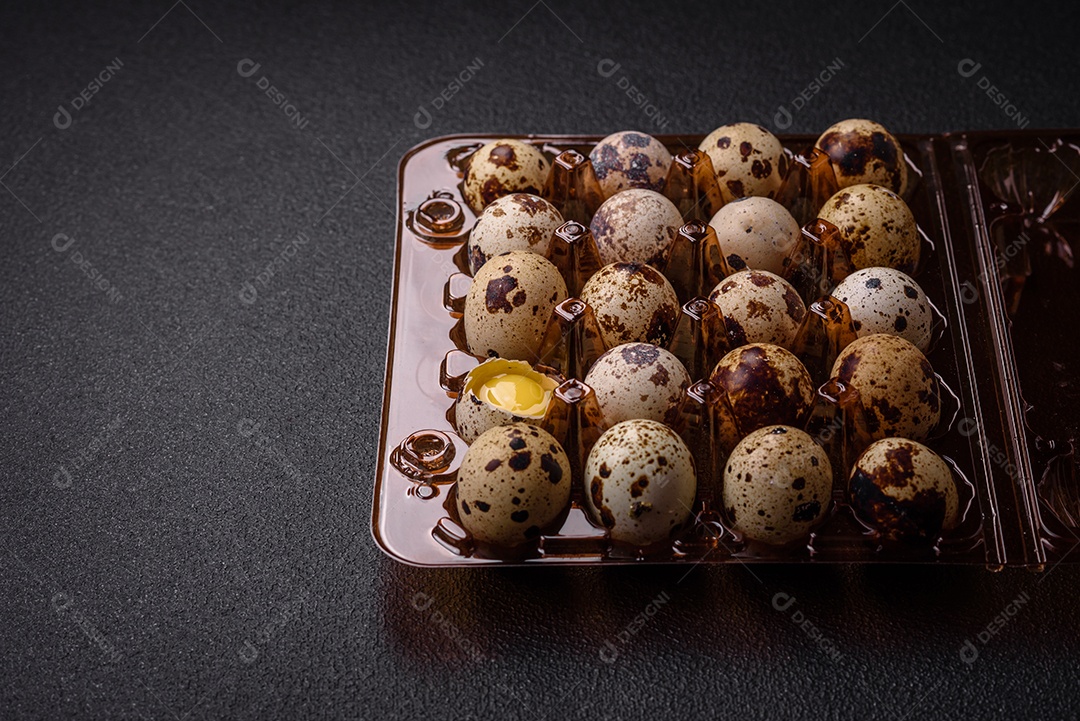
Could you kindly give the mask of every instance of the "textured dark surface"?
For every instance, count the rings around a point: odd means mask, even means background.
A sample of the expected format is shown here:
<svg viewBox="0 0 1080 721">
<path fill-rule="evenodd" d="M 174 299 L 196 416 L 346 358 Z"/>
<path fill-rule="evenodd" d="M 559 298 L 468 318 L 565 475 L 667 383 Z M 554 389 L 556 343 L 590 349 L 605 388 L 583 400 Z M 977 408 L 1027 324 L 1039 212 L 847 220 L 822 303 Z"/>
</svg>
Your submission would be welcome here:
<svg viewBox="0 0 1080 721">
<path fill-rule="evenodd" d="M 767 123 L 837 57 L 844 66 L 793 118 L 791 132 L 817 132 L 839 118 L 866 115 L 904 133 L 1016 126 L 976 84 L 985 74 L 1035 127 L 1080 126 L 1073 5 L 1024 3 L 1022 20 L 942 3 L 724 4 L 592 7 L 570 2 L 373 10 L 340 3 L 251 4 L 161 0 L 116 7 L 17 1 L 0 9 L 2 153 L 2 214 L 0 482 L 0 717 L 175 718 L 357 717 L 520 718 L 1014 718 L 1019 713 L 1055 718 L 1075 714 L 1080 627 L 1078 571 L 1062 566 L 1042 575 L 961 568 L 738 568 L 432 572 L 399 566 L 379 553 L 368 531 L 390 290 L 397 158 L 424 137 L 455 132 L 603 132 L 657 126 L 619 86 L 624 76 L 658 108 L 669 132 L 704 132 L 733 119 Z M 123 65 L 63 131 L 52 119 L 116 57 Z M 265 74 L 308 121 L 301 130 L 256 85 Z M 483 67 L 439 110 L 431 100 L 478 57 Z M 82 257 L 120 291 L 112 300 L 72 260 Z M 1016 612 L 985 642 L 977 637 L 1006 607 Z M 983 64 L 971 79 L 956 70 L 964 57 Z M 247 79 L 236 68 L 246 57 L 262 65 Z M 783 612 L 773 607 L 776 592 L 798 599 Z M 604 58 L 621 65 L 609 78 L 596 71 Z M 431 127 L 413 124 L 421 105 L 430 109 Z M 979 651 L 973 664 L 960 656 L 966 639 Z M 256 276 L 277 258 L 280 266 L 264 284 Z M 258 291 L 253 304 L 239 298 L 246 281 Z M 824 641 L 797 625 L 801 612 Z"/>
</svg>

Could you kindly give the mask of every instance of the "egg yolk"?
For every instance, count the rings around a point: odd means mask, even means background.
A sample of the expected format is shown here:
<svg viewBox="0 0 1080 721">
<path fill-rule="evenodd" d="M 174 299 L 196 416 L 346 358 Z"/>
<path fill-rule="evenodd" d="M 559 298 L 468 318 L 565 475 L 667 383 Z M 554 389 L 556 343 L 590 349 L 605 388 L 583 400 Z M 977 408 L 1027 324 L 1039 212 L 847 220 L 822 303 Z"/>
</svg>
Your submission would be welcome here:
<svg viewBox="0 0 1080 721">
<path fill-rule="evenodd" d="M 503 373 L 494 376 L 486 381 L 479 389 L 477 395 L 488 403 L 517 415 L 528 416 L 542 416 L 546 410 L 545 391 L 538 382 L 521 374 Z"/>
</svg>

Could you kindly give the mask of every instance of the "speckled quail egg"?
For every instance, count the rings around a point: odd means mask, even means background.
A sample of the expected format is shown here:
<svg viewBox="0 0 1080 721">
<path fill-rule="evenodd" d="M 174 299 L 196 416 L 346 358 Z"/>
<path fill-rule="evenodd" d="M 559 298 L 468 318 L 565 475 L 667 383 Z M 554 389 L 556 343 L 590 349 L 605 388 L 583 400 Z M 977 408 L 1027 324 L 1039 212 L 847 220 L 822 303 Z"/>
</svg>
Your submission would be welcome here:
<svg viewBox="0 0 1080 721">
<path fill-rule="evenodd" d="M 921 242 L 914 216 L 903 199 L 889 189 L 876 185 L 856 185 L 841 190 L 829 199 L 819 213 L 819 217 L 838 227 L 844 249 L 856 269 L 872 267 L 891 267 L 910 274 L 914 272 L 918 264 L 921 251 Z"/>
<path fill-rule="evenodd" d="M 550 163 L 540 150 L 532 145 L 514 139 L 502 139 L 484 145 L 473 154 L 469 160 L 463 186 L 465 199 L 472 210 L 478 213 L 499 197 L 519 192 L 540 195 L 543 189 L 550 170 Z"/>
<path fill-rule="evenodd" d="M 746 538 L 773 545 L 783 545 L 806 537 L 810 531 L 825 515 L 829 507 L 832 487 L 832 468 L 826 452 L 804 431 L 790 426 L 774 425 L 758 429 L 741 440 L 729 456 L 723 478 L 723 505 L 735 529 Z"/>
<path fill-rule="evenodd" d="M 669 539 L 686 524 L 692 515 L 692 507 L 696 493 L 696 475 L 692 455 L 683 441 L 671 428 L 652 420 L 635 419 L 622 422 L 607 430 L 598 440 L 589 455 L 583 475 L 587 484 L 586 507 L 592 518 L 609 531 L 612 540 L 641 547 Z"/>
<path fill-rule="evenodd" d="M 720 309 L 724 317 L 728 336 L 736 346 L 751 343 L 770 343 L 790 349 L 806 312 L 802 299 L 791 285 L 780 277 L 767 271 L 755 270 L 745 270 L 730 275 L 715 287 L 709 297 Z"/>
<path fill-rule="evenodd" d="M 754 123 L 740 122 L 719 127 L 708 135 L 698 148 L 708 154 L 715 170 L 723 198 L 726 202 L 747 196 L 776 197 L 786 174 L 788 161 L 781 143 L 771 132 Z"/>
<path fill-rule="evenodd" d="M 949 467 L 941 457 L 922 444 L 903 438 L 885 438 L 870 445 L 859 458 L 852 470 L 849 481 L 849 495 L 853 510 L 859 519 L 877 530 L 888 540 L 915 542 L 936 542 L 942 532 L 955 528 L 959 522 L 959 501 L 957 487 Z"/>
<path fill-rule="evenodd" d="M 681 310 L 675 291 L 666 278 L 654 268 L 645 264 L 620 262 L 604 266 L 587 281 L 580 294 L 581 299 L 591 306 L 597 321 L 604 347 L 609 349 L 625 343 L 644 342 L 666 347 L 674 334 Z"/>
<path fill-rule="evenodd" d="M 464 312 L 464 325 L 469 351 L 476 355 L 533 361 L 537 355 L 554 306 L 568 297 L 564 280 L 554 265 L 544 257 L 525 251 L 514 251 L 491 259 L 476 274 L 466 297 Z"/>
<path fill-rule="evenodd" d="M 626 262 L 646 263 L 658 265 L 666 259 L 672 242 L 683 223 L 681 215 L 673 203 L 660 193 L 645 189 L 629 189 L 616 194 L 604 202 L 593 216 L 590 227 L 603 263 Z"/>
<path fill-rule="evenodd" d="M 467 251 L 471 271 L 474 275 L 491 257 L 512 251 L 528 251 L 546 256 L 549 250 L 554 232 L 564 221 L 558 210 L 548 202 L 538 196 L 525 193 L 517 193 L 499 198 L 486 207 L 474 226 L 469 236 Z"/>
<path fill-rule="evenodd" d="M 863 119 L 848 119 L 834 124 L 819 137 L 816 146 L 830 157 L 839 188 L 868 183 L 884 186 L 898 193 L 903 189 L 908 171 L 902 148 L 894 136 L 878 123 Z"/>
<path fill-rule="evenodd" d="M 689 387 L 691 380 L 686 368 L 671 352 L 648 343 L 628 343 L 610 349 L 594 362 L 583 381 L 594 391 L 606 424 L 610 426 L 631 419 L 649 419 L 673 425 L 678 419 L 683 392 Z"/>
<path fill-rule="evenodd" d="M 779 275 L 783 275 L 789 257 L 802 241 L 801 229 L 789 212 L 779 203 L 771 199 L 758 197 L 749 197 L 725 204 L 713 217 L 709 224 L 716 232 L 720 247 L 731 268 L 736 271 L 748 268 L 763 270 Z"/>
<path fill-rule="evenodd" d="M 620 191 L 631 188 L 647 189 L 659 192 L 663 191 L 672 160 L 672 156 L 665 146 L 652 136 L 634 131 L 623 131 L 607 136 L 596 145 L 589 156 L 597 179 L 605 198 L 609 198 Z"/>
<path fill-rule="evenodd" d="M 459 467 L 456 489 L 459 518 L 465 529 L 478 541 L 501 546 L 515 546 L 534 539 L 563 512 L 569 501 L 571 485 L 571 472 L 568 457 L 555 438 L 538 426 L 524 423 L 516 423 L 490 429 L 478 437 L 468 449 Z"/>
<path fill-rule="evenodd" d="M 777 345 L 757 343 L 739 347 L 726 354 L 716 365 L 710 378 L 711 383 L 726 394 L 728 411 L 720 414 L 721 440 L 725 447 L 731 448 L 743 437 L 751 432 L 768 425 L 789 425 L 803 428 L 809 418 L 815 401 L 815 387 L 809 374 L 802 362 L 791 352 Z"/>
<path fill-rule="evenodd" d="M 893 335 L 875 334 L 858 338 L 847 346 L 836 359 L 832 371 L 832 378 L 857 391 L 868 434 L 875 440 L 893 436 L 905 437 L 920 441 L 927 439 L 939 422 L 941 409 L 938 383 L 932 367 L 924 355 L 911 342 Z"/>
<path fill-rule="evenodd" d="M 919 285 L 908 275 L 895 269 L 879 267 L 860 270 L 850 275 L 832 291 L 832 296 L 848 305 L 856 332 L 859 337 L 879 333 L 898 335 L 914 344 L 919 350 L 925 353 L 930 345 L 933 315 L 930 303 Z"/>
<path fill-rule="evenodd" d="M 524 361 L 492 358 L 485 361 L 468 373 L 455 404 L 455 424 L 459 436 L 469 444 L 492 427 L 525 421 L 541 426 L 550 431 L 545 422 L 553 393 L 558 384 L 555 379 L 537 371 Z"/>
</svg>

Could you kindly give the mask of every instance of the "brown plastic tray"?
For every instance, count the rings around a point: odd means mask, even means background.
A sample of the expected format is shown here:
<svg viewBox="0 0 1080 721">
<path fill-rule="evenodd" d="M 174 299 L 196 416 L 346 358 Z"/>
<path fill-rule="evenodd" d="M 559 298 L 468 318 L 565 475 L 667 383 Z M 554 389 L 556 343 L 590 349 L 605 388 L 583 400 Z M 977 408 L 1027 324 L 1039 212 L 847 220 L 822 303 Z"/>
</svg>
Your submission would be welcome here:
<svg viewBox="0 0 1080 721">
<path fill-rule="evenodd" d="M 1071 262 L 1080 240 L 1080 210 L 1067 197 L 1080 181 L 1080 131 L 1008 131 L 898 136 L 917 179 L 906 196 L 929 249 L 917 279 L 940 314 L 938 335 L 928 357 L 946 389 L 942 428 L 929 444 L 949 461 L 958 480 L 963 520 L 932 549 L 886 547 L 847 508 L 844 491 L 847 468 L 837 468 L 831 514 L 803 546 L 783 549 L 762 548 L 732 535 L 711 505 L 719 481 L 709 476 L 699 483 L 698 522 L 665 552 L 644 556 L 612 546 L 580 507 L 580 479 L 575 477 L 574 501 L 560 527 L 528 547 L 503 556 L 474 549 L 456 519 L 452 482 L 466 447 L 447 418 L 454 396 L 452 379 L 476 364 L 464 352 L 454 300 L 467 286 L 460 250 L 476 217 L 461 200 L 461 164 L 479 145 L 501 137 L 514 137 L 535 144 L 552 157 L 571 149 L 587 155 L 600 136 L 527 136 L 463 135 L 434 138 L 408 151 L 400 162 L 395 272 L 372 530 L 377 544 L 394 559 L 418 566 L 573 564 L 785 562 L 892 562 L 982 564 L 995 571 L 1010 565 L 1039 570 L 1062 561 L 1079 545 L 1080 497 L 1072 448 L 1080 433 L 1080 273 Z M 703 136 L 657 136 L 674 153 L 697 146 Z M 811 150 L 815 137 L 787 135 L 779 139 L 796 155 Z M 447 226 L 438 233 L 423 230 L 416 213 L 426 201 L 441 197 L 457 202 L 424 205 L 428 223 Z"/>
</svg>

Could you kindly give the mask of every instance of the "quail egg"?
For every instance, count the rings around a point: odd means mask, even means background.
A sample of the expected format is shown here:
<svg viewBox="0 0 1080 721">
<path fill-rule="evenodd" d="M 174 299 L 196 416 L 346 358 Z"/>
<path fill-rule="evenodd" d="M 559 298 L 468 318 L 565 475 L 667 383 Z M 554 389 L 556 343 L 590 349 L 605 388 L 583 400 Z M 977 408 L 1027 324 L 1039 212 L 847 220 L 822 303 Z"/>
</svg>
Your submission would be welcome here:
<svg viewBox="0 0 1080 721">
<path fill-rule="evenodd" d="M 590 228 L 596 242 L 602 263 L 627 262 L 659 264 L 666 260 L 672 242 L 683 223 L 681 214 L 672 202 L 660 193 L 645 189 L 629 189 L 612 196 L 599 207 L 591 220 Z"/>
<path fill-rule="evenodd" d="M 909 274 L 915 271 L 920 258 L 921 242 L 914 216 L 903 199 L 889 189 L 876 185 L 854 185 L 837 192 L 819 212 L 819 217 L 837 227 L 845 251 L 856 269 L 872 267 L 891 267 Z"/>
<path fill-rule="evenodd" d="M 663 191 L 672 160 L 672 156 L 665 146 L 652 136 L 634 131 L 624 131 L 610 135 L 599 142 L 590 153 L 590 158 L 595 174 L 605 198 L 609 198 L 620 191 L 630 188 L 646 189 L 659 192 Z"/>
<path fill-rule="evenodd" d="M 904 187 L 908 170 L 902 148 L 894 136 L 878 123 L 863 119 L 848 119 L 834 124 L 818 138 L 816 146 L 830 157 L 833 169 L 840 188 L 869 183 L 885 186 L 895 192 L 900 192 Z"/>
<path fill-rule="evenodd" d="M 484 432 L 494 427 L 522 421 L 527 421 L 546 428 L 545 419 L 554 391 L 558 384 L 555 379 L 534 370 L 524 361 L 492 358 L 485 361 L 468 373 L 455 404 L 455 424 L 458 433 L 467 443 L 471 443 Z"/>
<path fill-rule="evenodd" d="M 783 274 L 789 257 L 802 241 L 801 229 L 789 212 L 779 203 L 768 198 L 758 197 L 749 197 L 725 204 L 713 217 L 709 224 L 716 232 L 719 244 L 731 268 L 736 271 L 748 268 L 763 270 L 779 275 Z"/>
<path fill-rule="evenodd" d="M 558 210 L 547 201 L 538 196 L 525 193 L 515 193 L 497 199 L 486 207 L 474 226 L 469 237 L 467 251 L 471 271 L 474 275 L 491 257 L 512 251 L 528 251 L 547 256 L 554 232 L 564 221 Z"/>
<path fill-rule="evenodd" d="M 724 317 L 728 336 L 736 346 L 751 343 L 769 343 L 790 349 L 806 312 L 802 299 L 791 285 L 780 277 L 767 271 L 755 270 L 745 270 L 730 275 L 715 287 L 709 297 L 720 309 Z"/>
<path fill-rule="evenodd" d="M 753 196 L 772 198 L 776 196 L 786 175 L 788 161 L 781 143 L 771 132 L 754 123 L 740 122 L 717 128 L 701 142 L 698 148 L 708 154 L 713 164 L 724 201 Z"/>
<path fill-rule="evenodd" d="M 607 425 L 614 425 L 628 419 L 648 419 L 673 425 L 678 419 L 682 397 L 691 382 L 689 374 L 681 362 L 669 351 L 648 343 L 627 343 L 611 349 L 595 361 L 589 370 L 584 382 L 593 389 Z"/>
<path fill-rule="evenodd" d="M 849 482 L 849 494 L 853 510 L 860 519 L 880 532 L 886 538 L 893 541 L 936 542 L 943 531 L 951 530 L 959 524 L 959 501 L 957 487 L 949 467 L 941 457 L 922 444 L 902 438 L 885 438 L 870 445 L 859 458 L 852 470 Z"/>
<path fill-rule="evenodd" d="M 894 335 L 876 334 L 858 338 L 847 346 L 836 359 L 832 371 L 833 379 L 858 392 L 859 402 L 869 435 L 875 440 L 893 436 L 909 438 L 920 441 L 927 439 L 939 422 L 941 410 L 938 382 L 930 364 L 923 354 L 910 342 Z"/>
<path fill-rule="evenodd" d="M 930 344 L 933 316 L 930 303 L 919 285 L 909 276 L 895 269 L 879 267 L 860 270 L 850 275 L 832 291 L 832 296 L 848 305 L 856 332 L 859 337 L 879 333 L 893 334 L 908 340 L 925 354 Z"/>
<path fill-rule="evenodd" d="M 641 547 L 669 539 L 691 519 L 696 490 L 695 466 L 690 451 L 682 440 L 671 428 L 652 420 L 635 419 L 622 422 L 607 430 L 598 440 L 589 455 L 583 474 L 588 486 L 586 506 L 591 518 L 609 531 L 612 540 Z"/>
<path fill-rule="evenodd" d="M 787 425 L 803 427 L 809 419 L 815 401 L 815 387 L 808 372 L 800 360 L 789 351 L 776 345 L 756 343 L 737 348 L 724 355 L 714 369 L 709 381 L 726 394 L 728 412 L 720 413 L 721 439 L 726 448 L 731 448 L 740 439 L 751 432 L 768 425 Z"/>
<path fill-rule="evenodd" d="M 682 310 L 673 287 L 661 273 L 651 266 L 638 263 L 619 262 L 604 266 L 587 281 L 580 296 L 592 309 L 596 317 L 604 347 L 609 349 L 625 343 L 644 342 L 665 347 L 672 338 Z"/>
<path fill-rule="evenodd" d="M 543 189 L 550 170 L 550 163 L 538 148 L 518 140 L 502 139 L 484 145 L 471 156 L 465 176 L 463 189 L 465 199 L 472 210 L 478 213 L 499 197 L 519 192 L 540 195 Z"/>
<path fill-rule="evenodd" d="M 567 455 L 554 437 L 538 426 L 523 423 L 491 428 L 478 437 L 468 449 L 459 467 L 456 489 L 459 518 L 465 529 L 478 541 L 501 546 L 514 546 L 536 539 L 544 529 L 559 517 L 570 501 L 571 471 Z"/>
<path fill-rule="evenodd" d="M 774 425 L 758 429 L 741 440 L 729 456 L 723 478 L 723 505 L 735 529 L 748 539 L 774 545 L 783 545 L 806 537 L 810 531 L 825 515 L 829 507 L 832 488 L 832 468 L 826 452 L 804 431 L 790 426 Z"/>
<path fill-rule="evenodd" d="M 498 356 L 504 358 L 533 361 L 537 356 L 554 306 L 568 297 L 564 280 L 554 265 L 544 257 L 525 251 L 514 251 L 491 259 L 476 274 L 466 297 L 464 312 L 464 325 L 469 351 L 477 356 Z"/>
</svg>

